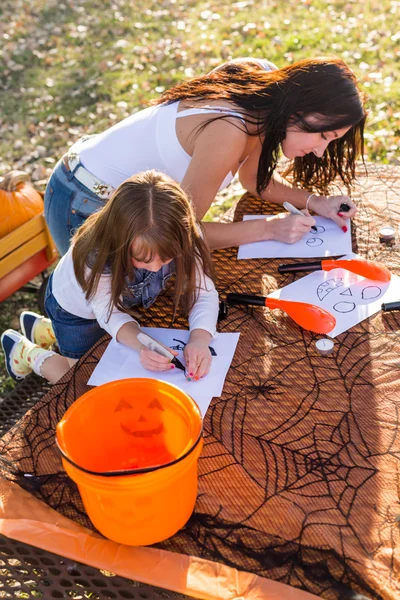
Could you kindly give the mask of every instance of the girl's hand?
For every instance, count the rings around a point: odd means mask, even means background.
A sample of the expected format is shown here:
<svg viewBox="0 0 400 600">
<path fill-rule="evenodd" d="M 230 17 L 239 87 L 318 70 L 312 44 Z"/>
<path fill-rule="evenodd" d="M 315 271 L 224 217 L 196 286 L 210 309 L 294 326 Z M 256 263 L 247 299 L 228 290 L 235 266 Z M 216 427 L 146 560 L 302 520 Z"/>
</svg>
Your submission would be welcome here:
<svg viewBox="0 0 400 600">
<path fill-rule="evenodd" d="M 172 364 L 171 364 L 168 358 L 163 356 L 158 353 L 151 350 L 142 345 L 139 351 L 140 361 L 143 367 L 151 371 L 168 371 L 176 367 Z M 176 351 L 169 348 L 167 349 L 176 356 L 180 353 Z"/>
<path fill-rule="evenodd" d="M 268 229 L 267 238 L 268 239 L 290 244 L 294 243 L 300 240 L 303 236 L 311 231 L 311 226 L 315 225 L 315 220 L 309 215 L 305 214 L 304 216 L 282 213 L 270 219 L 266 220 L 266 228 Z"/>
<path fill-rule="evenodd" d="M 348 220 L 352 218 L 357 212 L 357 208 L 350 198 L 347 196 L 342 195 L 336 196 L 313 196 L 310 199 L 308 205 L 310 210 L 320 215 L 332 219 L 345 233 L 348 228 Z M 340 212 L 340 204 L 346 204 L 351 208 L 346 212 Z"/>
<path fill-rule="evenodd" d="M 184 349 L 184 355 L 186 362 L 186 376 L 188 380 L 197 380 L 206 375 L 210 370 L 212 358 L 208 345 L 212 336 L 206 331 L 198 329 L 192 331 L 189 340 Z"/>
</svg>

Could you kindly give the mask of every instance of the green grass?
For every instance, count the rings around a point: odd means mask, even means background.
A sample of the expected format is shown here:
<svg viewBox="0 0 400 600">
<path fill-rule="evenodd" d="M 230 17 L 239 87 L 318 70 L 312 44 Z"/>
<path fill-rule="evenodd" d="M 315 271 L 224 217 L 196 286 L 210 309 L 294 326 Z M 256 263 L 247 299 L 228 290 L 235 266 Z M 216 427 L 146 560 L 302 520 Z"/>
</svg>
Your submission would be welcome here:
<svg viewBox="0 0 400 600">
<path fill-rule="evenodd" d="M 369 96 L 368 107 L 370 112 L 366 136 L 366 150 L 368 160 L 399 164 L 400 106 L 400 81 L 398 77 L 400 56 L 400 3 L 392 0 L 368 1 L 256 0 L 199 2 L 184 0 L 114 0 L 110 2 L 98 0 L 1 0 L 0 15 L 3 25 L 0 68 L 0 176 L 12 168 L 23 168 L 31 173 L 39 189 L 43 188 L 54 164 L 70 144 L 84 134 L 100 131 L 147 104 L 165 89 L 186 78 L 203 73 L 231 57 L 244 56 L 266 57 L 280 66 L 308 57 L 334 54 L 344 59 L 355 72 L 363 89 Z M 22 302 L 35 309 L 33 297 L 22 299 L 17 295 L 1 304 L 0 329 L 7 328 Z M 208 214 L 208 218 L 219 214 L 231 205 L 232 199 L 228 193 Z M 4 369 L 0 363 L 0 391 L 11 384 L 4 376 Z"/>
</svg>

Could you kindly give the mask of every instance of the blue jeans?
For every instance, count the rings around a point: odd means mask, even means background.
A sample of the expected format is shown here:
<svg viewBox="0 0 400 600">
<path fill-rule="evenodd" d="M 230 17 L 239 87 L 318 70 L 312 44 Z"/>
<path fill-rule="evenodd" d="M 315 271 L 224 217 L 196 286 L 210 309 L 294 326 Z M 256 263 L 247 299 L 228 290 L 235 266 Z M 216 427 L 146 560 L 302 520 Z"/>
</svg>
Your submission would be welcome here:
<svg viewBox="0 0 400 600">
<path fill-rule="evenodd" d="M 56 166 L 47 185 L 44 198 L 45 217 L 52 236 L 59 252 L 62 255 L 66 253 L 68 249 L 71 237 L 87 217 L 104 206 L 104 201 L 100 199 L 97 195 L 75 179 L 74 174 L 79 165 L 72 171 L 69 172 L 61 159 Z"/>
<path fill-rule="evenodd" d="M 72 314 L 62 308 L 58 303 L 52 292 L 52 274 L 48 281 L 45 297 L 45 307 L 47 315 L 51 319 L 53 328 L 61 354 L 67 357 L 77 359 L 81 358 L 99 339 L 105 335 L 105 330 L 100 327 L 96 319 L 86 319 Z"/>
</svg>

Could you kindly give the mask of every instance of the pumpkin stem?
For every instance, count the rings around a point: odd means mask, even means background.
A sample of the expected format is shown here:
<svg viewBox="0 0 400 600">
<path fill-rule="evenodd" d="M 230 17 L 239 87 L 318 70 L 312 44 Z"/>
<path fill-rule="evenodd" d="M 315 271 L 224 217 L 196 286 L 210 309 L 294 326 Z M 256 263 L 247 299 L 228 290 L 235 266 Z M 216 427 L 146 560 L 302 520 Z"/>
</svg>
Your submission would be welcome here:
<svg viewBox="0 0 400 600">
<path fill-rule="evenodd" d="M 18 185 L 24 182 L 30 182 L 30 178 L 28 173 L 24 171 L 13 170 L 6 174 L 3 179 L 0 183 L 0 189 L 2 189 L 9 192 L 13 192 L 17 189 Z"/>
</svg>

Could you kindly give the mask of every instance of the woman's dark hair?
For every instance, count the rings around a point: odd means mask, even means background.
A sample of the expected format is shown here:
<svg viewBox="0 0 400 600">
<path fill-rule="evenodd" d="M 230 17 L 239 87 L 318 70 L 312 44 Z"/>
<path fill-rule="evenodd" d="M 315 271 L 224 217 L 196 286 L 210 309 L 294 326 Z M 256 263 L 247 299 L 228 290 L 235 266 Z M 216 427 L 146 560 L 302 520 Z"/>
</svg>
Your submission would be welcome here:
<svg viewBox="0 0 400 600">
<path fill-rule="evenodd" d="M 241 108 L 246 124 L 257 125 L 251 134 L 239 119 L 237 127 L 245 127 L 248 134 L 263 137 L 257 176 L 257 191 L 260 195 L 268 184 L 276 167 L 281 144 L 285 137 L 288 126 L 295 126 L 306 133 L 325 132 L 350 127 L 349 131 L 341 138 L 331 141 L 322 158 L 310 154 L 295 158 L 290 169 L 295 183 L 309 189 L 316 189 L 325 192 L 329 185 L 338 175 L 349 189 L 355 177 L 356 158 L 363 155 L 364 144 L 363 136 L 366 113 L 363 104 L 363 97 L 358 88 L 356 77 L 343 61 L 333 57 L 327 58 L 305 59 L 275 71 L 265 71 L 253 63 L 227 63 L 209 74 L 183 83 L 163 93 L 158 102 L 172 103 L 185 98 L 195 103 L 205 99 L 229 101 Z M 203 127 L 216 119 L 227 118 L 225 114 L 209 119 Z"/>
<path fill-rule="evenodd" d="M 105 273 L 111 273 L 111 299 L 108 313 L 115 307 L 123 312 L 134 314 L 135 310 L 129 310 L 122 304 L 121 295 L 130 293 L 126 285 L 126 278 L 132 281 L 134 277 L 134 267 L 132 263 L 132 245 L 135 241 L 135 260 L 151 261 L 156 254 L 165 262 L 170 259 L 174 258 L 176 275 L 174 293 L 175 312 L 179 304 L 187 315 L 198 296 L 199 286 L 204 284 L 200 272 L 199 285 L 196 275 L 199 265 L 207 276 L 212 277 L 213 271 L 211 255 L 202 237 L 200 227 L 197 223 L 191 203 L 179 184 L 163 173 L 151 170 L 131 177 L 120 185 L 102 209 L 89 216 L 79 229 L 73 238 L 73 259 L 75 275 L 88 300 L 95 294 L 101 277 Z"/>
</svg>

